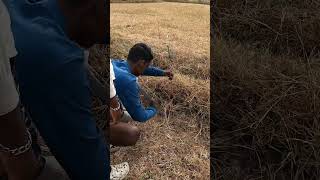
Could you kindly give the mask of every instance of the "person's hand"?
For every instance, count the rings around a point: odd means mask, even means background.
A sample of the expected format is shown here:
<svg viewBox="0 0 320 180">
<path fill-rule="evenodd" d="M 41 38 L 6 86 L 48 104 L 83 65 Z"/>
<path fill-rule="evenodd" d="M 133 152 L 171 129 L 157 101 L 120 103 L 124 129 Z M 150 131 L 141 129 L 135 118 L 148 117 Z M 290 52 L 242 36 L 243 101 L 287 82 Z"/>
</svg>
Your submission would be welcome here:
<svg viewBox="0 0 320 180">
<path fill-rule="evenodd" d="M 150 100 L 149 102 L 149 106 L 154 107 L 156 107 L 155 104 L 153 100 Z"/>
<path fill-rule="evenodd" d="M 165 70 L 164 73 L 165 71 L 165 76 L 169 77 L 169 80 L 172 80 L 174 75 L 171 70 Z"/>
</svg>

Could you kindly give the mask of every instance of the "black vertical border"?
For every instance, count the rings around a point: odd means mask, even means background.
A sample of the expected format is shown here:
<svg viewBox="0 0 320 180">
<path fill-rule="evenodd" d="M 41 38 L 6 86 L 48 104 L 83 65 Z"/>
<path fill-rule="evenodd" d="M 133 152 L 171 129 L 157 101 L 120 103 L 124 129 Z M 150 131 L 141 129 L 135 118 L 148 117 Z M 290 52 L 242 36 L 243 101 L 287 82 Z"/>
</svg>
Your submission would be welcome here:
<svg viewBox="0 0 320 180">
<path fill-rule="evenodd" d="M 110 72 L 110 64 L 108 62 L 110 58 L 110 44 L 111 40 L 110 33 L 111 29 L 110 31 L 110 0 L 103 0 L 105 5 L 105 16 L 106 20 L 105 25 L 107 26 L 106 31 L 106 43 L 104 49 L 106 56 L 107 60 L 106 58 L 107 63 L 106 64 L 106 69 L 107 67 Z M 108 124 L 106 126 L 108 134 L 110 132 L 109 129 L 109 124 L 110 120 L 109 118 L 110 116 L 108 115 L 109 111 L 110 100 L 111 99 L 107 98 L 106 102 L 107 104 L 106 108 L 107 116 L 106 115 L 107 123 Z M 111 164 L 111 158 L 109 146 L 109 140 L 110 138 L 108 136 L 107 141 L 107 147 L 109 150 L 108 158 L 109 160 L 109 168 Z M 107 89 L 110 89 L 110 73 L 108 74 L 106 81 L 107 81 L 107 86 L 106 84 Z M 107 91 L 106 93 L 107 97 L 111 97 L 110 96 L 110 91 Z"/>
<path fill-rule="evenodd" d="M 215 62 L 214 55 L 214 37 L 213 39 L 214 31 L 214 21 L 216 14 L 215 10 L 216 5 L 216 1 L 215 0 L 211 0 L 210 3 L 210 179 L 214 179 L 214 175 L 213 156 L 214 158 L 213 150 L 213 146 L 212 141 L 214 137 L 213 136 L 213 124 L 215 120 L 213 110 L 214 112 L 214 89 L 215 85 L 214 76 L 214 70 L 213 72 L 214 66 L 214 60 Z"/>
</svg>

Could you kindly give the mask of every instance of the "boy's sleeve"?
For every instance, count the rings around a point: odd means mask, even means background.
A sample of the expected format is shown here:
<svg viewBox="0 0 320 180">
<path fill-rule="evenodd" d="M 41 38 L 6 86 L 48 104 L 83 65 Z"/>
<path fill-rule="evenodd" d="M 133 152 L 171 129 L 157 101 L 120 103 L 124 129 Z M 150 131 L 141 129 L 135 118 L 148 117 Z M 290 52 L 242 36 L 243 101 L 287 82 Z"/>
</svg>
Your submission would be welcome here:
<svg viewBox="0 0 320 180">
<path fill-rule="evenodd" d="M 155 67 L 148 67 L 143 73 L 142 75 L 145 76 L 164 76 L 165 74 L 163 70 L 159 68 Z"/>
<path fill-rule="evenodd" d="M 130 115 L 135 121 L 144 122 L 150 119 L 156 115 L 157 111 L 155 107 L 150 107 L 144 108 L 144 107 L 141 102 L 139 94 L 139 89 L 138 85 L 134 82 L 130 83 L 132 84 L 129 84 L 127 89 L 124 94 L 125 101 L 122 101 L 125 107 Z"/>
<path fill-rule="evenodd" d="M 116 96 L 116 90 L 114 84 L 115 76 L 113 66 L 111 62 L 111 59 L 110 62 L 110 98 L 114 98 L 112 97 Z"/>
</svg>

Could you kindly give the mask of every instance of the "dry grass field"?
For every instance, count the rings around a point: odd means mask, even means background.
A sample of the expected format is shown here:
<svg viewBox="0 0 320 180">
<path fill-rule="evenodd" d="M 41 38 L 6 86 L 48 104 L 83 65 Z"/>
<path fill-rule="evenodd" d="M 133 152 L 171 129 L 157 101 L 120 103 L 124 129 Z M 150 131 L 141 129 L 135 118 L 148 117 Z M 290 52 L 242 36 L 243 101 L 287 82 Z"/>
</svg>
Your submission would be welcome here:
<svg viewBox="0 0 320 180">
<path fill-rule="evenodd" d="M 267 48 L 274 53 L 292 55 L 292 54 L 296 55 L 313 56 L 320 55 L 320 33 L 317 32 L 320 28 L 320 4 L 318 0 L 292 1 L 266 0 L 253 0 L 249 1 L 243 0 L 218 0 L 216 3 L 218 8 L 213 11 L 219 16 L 219 21 L 215 21 L 224 36 L 234 38 L 242 42 L 246 42 L 258 48 Z"/>
<path fill-rule="evenodd" d="M 319 47 L 320 37 L 318 32 L 320 21 L 318 13 L 320 5 L 318 1 L 311 0 L 303 1 L 281 1 L 273 0 L 261 1 L 257 0 L 249 1 L 228 0 L 218 2 L 213 14 L 218 15 L 214 17 L 216 30 L 213 55 L 214 61 L 212 81 L 216 84 L 213 90 L 214 99 L 213 104 L 213 127 L 211 131 L 213 135 L 211 140 L 213 157 L 212 157 L 214 180 L 251 180 L 255 179 L 268 180 L 318 180 L 320 175 L 320 70 Z"/>
<path fill-rule="evenodd" d="M 209 151 L 209 81 L 209 61 L 209 34 L 209 18 L 209 5 L 161 2 L 163 3 L 111 3 L 111 45 L 110 49 L 112 58 L 126 58 L 129 48 L 139 42 L 144 42 L 151 46 L 155 55 L 154 65 L 172 69 L 175 74 L 174 80 L 170 81 L 166 78 L 144 77 L 140 78 L 141 85 L 157 103 L 160 111 L 155 118 L 145 123 L 134 123 L 142 130 L 142 136 L 136 146 L 123 148 L 112 155 L 112 164 L 128 161 L 131 169 L 128 178 L 133 180 L 142 179 L 209 179 L 210 168 Z"/>
</svg>

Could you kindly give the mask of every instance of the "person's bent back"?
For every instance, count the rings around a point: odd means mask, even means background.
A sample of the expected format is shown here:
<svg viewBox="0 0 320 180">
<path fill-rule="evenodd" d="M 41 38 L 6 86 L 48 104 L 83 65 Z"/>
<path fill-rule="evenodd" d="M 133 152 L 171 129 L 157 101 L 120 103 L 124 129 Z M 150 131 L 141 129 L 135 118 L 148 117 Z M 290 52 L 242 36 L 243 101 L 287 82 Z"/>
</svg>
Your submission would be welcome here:
<svg viewBox="0 0 320 180">
<path fill-rule="evenodd" d="M 142 104 L 140 97 L 140 87 L 136 78 L 141 75 L 152 76 L 168 76 L 170 77 L 174 75 L 169 71 L 165 71 L 161 69 L 154 67 L 149 67 L 153 59 L 153 54 L 150 47 L 143 43 L 138 43 L 133 46 L 129 51 L 127 61 L 118 61 L 116 60 L 112 61 L 116 78 L 115 82 L 115 86 L 119 97 L 121 101 L 130 115 L 135 121 L 144 122 L 150 119 L 156 115 L 157 111 L 154 105 L 152 104 L 145 108 Z"/>
<path fill-rule="evenodd" d="M 126 109 L 129 113 L 133 120 L 141 122 L 144 122 L 150 119 L 155 116 L 157 112 L 156 108 L 151 106 L 145 108 L 142 104 L 140 100 L 139 87 L 136 81 L 137 81 L 135 76 L 127 72 L 120 70 L 122 69 L 115 68 L 115 74 L 119 74 L 116 77 L 116 84 L 118 95 Z M 112 62 L 118 67 L 120 67 L 122 62 Z"/>
</svg>

